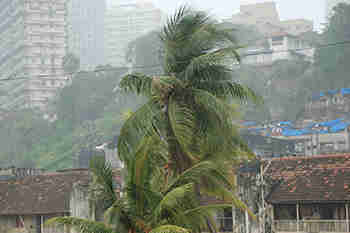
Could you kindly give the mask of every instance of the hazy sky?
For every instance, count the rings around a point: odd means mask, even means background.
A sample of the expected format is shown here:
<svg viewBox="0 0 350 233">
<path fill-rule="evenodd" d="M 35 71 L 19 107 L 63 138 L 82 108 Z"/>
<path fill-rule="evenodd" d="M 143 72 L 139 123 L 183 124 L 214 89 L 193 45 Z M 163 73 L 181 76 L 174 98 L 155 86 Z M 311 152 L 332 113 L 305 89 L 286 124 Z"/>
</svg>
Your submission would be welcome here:
<svg viewBox="0 0 350 233">
<path fill-rule="evenodd" d="M 325 7 L 325 0 L 275 0 L 278 8 L 281 19 L 305 18 L 313 20 L 317 29 L 319 29 L 321 23 L 324 23 Z M 184 3 L 191 3 L 201 8 L 205 9 L 221 18 L 226 18 L 230 16 L 234 13 L 239 12 L 239 8 L 240 2 L 248 2 L 250 3 L 263 2 L 266 0 L 151 0 L 160 8 L 165 11 L 169 13 L 173 12 L 176 7 Z"/>
</svg>

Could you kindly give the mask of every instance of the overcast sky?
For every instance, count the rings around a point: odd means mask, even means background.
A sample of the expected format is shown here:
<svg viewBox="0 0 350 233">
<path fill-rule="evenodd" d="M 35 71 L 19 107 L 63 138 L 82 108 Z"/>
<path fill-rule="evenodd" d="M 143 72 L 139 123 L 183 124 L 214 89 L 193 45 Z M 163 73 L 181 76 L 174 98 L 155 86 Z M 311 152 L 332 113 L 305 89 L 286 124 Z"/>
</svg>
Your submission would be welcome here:
<svg viewBox="0 0 350 233">
<path fill-rule="evenodd" d="M 305 18 L 313 20 L 317 29 L 319 29 L 321 24 L 324 23 L 325 7 L 325 0 L 275 0 L 278 8 L 281 19 Z M 251 3 L 259 2 L 263 2 L 267 0 L 152 0 L 158 7 L 165 11 L 169 13 L 173 12 L 178 6 L 184 3 L 191 3 L 199 7 L 207 10 L 211 13 L 221 18 L 226 18 L 230 16 L 234 13 L 239 12 L 239 8 L 240 2 Z"/>
</svg>

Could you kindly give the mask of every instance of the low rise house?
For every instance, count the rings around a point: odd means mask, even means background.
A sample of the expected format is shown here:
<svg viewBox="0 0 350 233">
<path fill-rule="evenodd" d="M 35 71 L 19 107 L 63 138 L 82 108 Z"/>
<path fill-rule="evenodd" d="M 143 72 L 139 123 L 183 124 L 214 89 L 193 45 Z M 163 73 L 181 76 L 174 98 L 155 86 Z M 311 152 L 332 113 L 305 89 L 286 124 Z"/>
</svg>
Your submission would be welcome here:
<svg viewBox="0 0 350 233">
<path fill-rule="evenodd" d="M 285 158 L 271 161 L 266 175 L 274 179 L 275 183 L 271 188 L 266 200 L 272 207 L 270 215 L 272 219 L 272 227 L 275 232 L 349 232 L 350 228 L 349 220 L 350 186 L 350 153 L 343 155 L 324 155 L 312 157 L 294 158 Z"/>
<path fill-rule="evenodd" d="M 77 169 L 75 170 L 68 170 L 22 177 L 0 181 L 0 232 L 4 233 L 16 231 L 21 231 L 29 233 L 59 233 L 68 232 L 68 229 L 60 229 L 45 226 L 43 223 L 50 218 L 58 216 L 72 216 L 84 218 L 94 218 L 94 210 L 88 199 L 88 185 L 91 178 L 87 169 Z"/>
</svg>

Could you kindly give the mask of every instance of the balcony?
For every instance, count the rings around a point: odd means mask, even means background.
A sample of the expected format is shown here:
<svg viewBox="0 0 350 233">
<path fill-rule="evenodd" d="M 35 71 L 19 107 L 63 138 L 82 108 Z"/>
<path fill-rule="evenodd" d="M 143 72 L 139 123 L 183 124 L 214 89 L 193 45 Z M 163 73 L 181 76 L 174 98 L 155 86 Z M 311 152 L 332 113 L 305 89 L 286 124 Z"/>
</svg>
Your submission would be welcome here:
<svg viewBox="0 0 350 233">
<path fill-rule="evenodd" d="M 306 232 L 310 233 L 327 232 L 349 232 L 349 221 L 345 220 L 298 220 L 300 221 L 294 220 L 275 220 L 273 224 L 275 232 Z"/>
</svg>

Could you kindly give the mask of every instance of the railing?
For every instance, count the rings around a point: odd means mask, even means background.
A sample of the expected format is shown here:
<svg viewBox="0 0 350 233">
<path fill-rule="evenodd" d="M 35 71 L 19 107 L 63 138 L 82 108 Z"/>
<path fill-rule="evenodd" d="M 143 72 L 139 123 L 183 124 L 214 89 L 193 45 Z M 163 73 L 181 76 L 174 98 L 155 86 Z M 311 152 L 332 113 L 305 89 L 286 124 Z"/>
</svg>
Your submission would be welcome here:
<svg viewBox="0 0 350 233">
<path fill-rule="evenodd" d="M 349 222 L 345 220 L 302 220 L 299 221 L 295 220 L 276 220 L 278 221 L 274 221 L 274 228 L 276 232 L 306 232 L 310 233 L 327 232 L 349 232 Z"/>
</svg>

